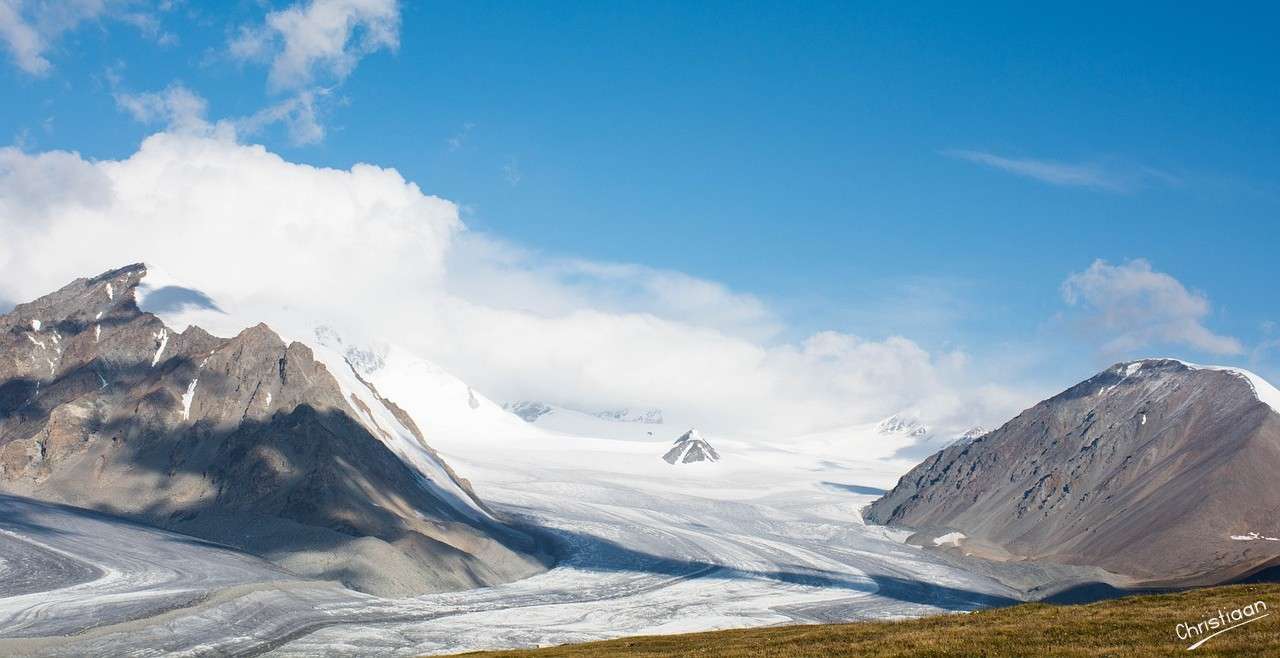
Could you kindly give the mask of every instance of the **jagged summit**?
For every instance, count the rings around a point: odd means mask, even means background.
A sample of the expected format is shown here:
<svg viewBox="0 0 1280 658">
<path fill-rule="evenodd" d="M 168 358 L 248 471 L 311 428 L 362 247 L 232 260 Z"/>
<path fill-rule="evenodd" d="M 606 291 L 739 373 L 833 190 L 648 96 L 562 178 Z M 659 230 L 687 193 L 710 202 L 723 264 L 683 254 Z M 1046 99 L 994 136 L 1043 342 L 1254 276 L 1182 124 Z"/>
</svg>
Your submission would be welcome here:
<svg viewBox="0 0 1280 658">
<path fill-rule="evenodd" d="M 1280 509 L 1280 489 L 1273 484 L 1280 469 L 1280 416 L 1273 401 L 1280 400 L 1273 386 L 1256 375 L 1236 368 L 1193 365 L 1176 359 L 1146 359 L 1116 364 L 1019 414 L 1003 426 L 968 442 L 958 442 L 929 457 L 900 480 L 893 490 L 867 508 L 865 518 L 871 522 L 962 533 L 975 542 L 1015 555 L 1098 567 L 1140 579 L 1212 583 L 1249 573 L 1280 557 L 1280 546 L 1234 539 L 1251 535 L 1280 536 L 1275 510 Z"/>
<path fill-rule="evenodd" d="M 685 464 L 701 462 L 718 462 L 721 456 L 702 436 L 696 429 L 690 429 L 674 441 L 673 447 L 663 456 L 664 460 L 671 464 Z"/>
</svg>

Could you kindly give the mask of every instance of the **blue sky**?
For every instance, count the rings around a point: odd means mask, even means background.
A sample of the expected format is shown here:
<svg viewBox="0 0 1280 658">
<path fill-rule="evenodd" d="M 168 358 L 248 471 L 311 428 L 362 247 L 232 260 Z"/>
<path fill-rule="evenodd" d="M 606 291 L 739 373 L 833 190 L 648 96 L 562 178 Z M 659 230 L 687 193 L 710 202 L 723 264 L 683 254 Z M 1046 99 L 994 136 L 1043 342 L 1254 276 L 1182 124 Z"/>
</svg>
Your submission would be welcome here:
<svg viewBox="0 0 1280 658">
<path fill-rule="evenodd" d="M 111 3 L 56 28 L 39 3 L 17 2 L 17 19 L 43 34 L 45 71 L 21 63 L 11 42 L 0 64 L 0 136 L 25 151 L 73 150 L 90 159 L 124 159 L 165 121 L 139 121 L 120 99 L 181 85 L 206 101 L 208 120 L 248 116 L 311 91 L 320 135 L 300 138 L 288 120 L 262 123 L 240 141 L 260 143 L 292 162 L 347 168 L 360 161 L 394 168 L 425 191 L 458 203 L 467 226 L 550 257 L 639 264 L 716 282 L 764 301 L 783 321 L 782 342 L 829 329 L 874 339 L 903 334 L 930 349 L 960 348 L 985 359 L 1017 354 L 1018 377 L 1065 384 L 1119 358 L 1157 353 L 1249 366 L 1275 381 L 1280 378 L 1276 256 L 1280 241 L 1280 53 L 1274 35 L 1276 11 L 1263 4 L 1219 8 L 1094 4 L 1052 8 L 1008 4 L 902 3 L 393 3 L 395 42 L 363 43 L 371 28 L 357 25 L 345 43 L 349 69 L 315 68 L 294 84 L 273 77 L 274 55 L 237 56 L 232 44 L 276 12 L 325 2 Z M 1099 259 L 1125 271 L 1097 270 L 1092 294 L 1067 299 L 1063 283 Z M 1145 267 L 1158 276 L 1127 290 L 1122 278 Z M 1117 316 L 1135 307 L 1161 318 Z M 1228 342 L 1195 339 L 1200 328 Z"/>
</svg>

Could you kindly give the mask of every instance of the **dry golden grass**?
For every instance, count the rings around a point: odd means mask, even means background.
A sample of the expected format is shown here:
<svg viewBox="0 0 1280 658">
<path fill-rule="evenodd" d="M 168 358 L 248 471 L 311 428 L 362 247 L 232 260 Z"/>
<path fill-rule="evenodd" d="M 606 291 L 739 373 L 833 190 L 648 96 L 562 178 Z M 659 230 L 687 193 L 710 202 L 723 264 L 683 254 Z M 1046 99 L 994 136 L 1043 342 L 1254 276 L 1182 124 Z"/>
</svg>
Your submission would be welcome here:
<svg viewBox="0 0 1280 658">
<path fill-rule="evenodd" d="M 1198 658 L 1205 656 L 1280 656 L 1280 585 L 1264 584 L 1217 587 L 1172 594 L 1127 597 L 1093 604 L 1064 606 L 1034 603 L 977 612 L 894 622 L 866 622 L 832 625 L 801 625 L 666 636 L 641 637 L 523 651 L 471 653 L 466 656 L 583 658 L 605 656 L 653 657 L 662 656 L 805 658 L 815 656 L 900 657 L 992 657 L 996 656 L 1131 657 L 1188 655 Z M 1272 615 L 1213 638 L 1189 655 L 1185 648 L 1191 643 L 1177 638 L 1174 628 L 1178 622 L 1194 623 L 1260 600 L 1265 601 Z"/>
</svg>

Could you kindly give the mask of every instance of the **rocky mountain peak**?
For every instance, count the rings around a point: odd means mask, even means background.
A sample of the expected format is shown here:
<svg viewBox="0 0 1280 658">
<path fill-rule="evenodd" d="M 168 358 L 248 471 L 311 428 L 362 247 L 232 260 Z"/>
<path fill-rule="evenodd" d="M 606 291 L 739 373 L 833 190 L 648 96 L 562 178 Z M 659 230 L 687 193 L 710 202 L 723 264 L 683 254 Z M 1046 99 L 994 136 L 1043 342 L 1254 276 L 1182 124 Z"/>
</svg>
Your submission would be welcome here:
<svg viewBox="0 0 1280 658">
<path fill-rule="evenodd" d="M 287 343 L 266 324 L 256 324 L 232 338 L 218 338 L 194 326 L 178 333 L 138 307 L 134 294 L 148 270 L 133 264 L 92 278 L 81 278 L 0 318 L 0 491 L 98 509 L 261 553 L 300 574 L 333 578 L 367 591 L 396 595 L 493 583 L 538 569 L 530 539 L 496 521 L 425 442 L 412 419 L 362 381 L 348 362 L 321 360 L 308 344 Z"/>
</svg>

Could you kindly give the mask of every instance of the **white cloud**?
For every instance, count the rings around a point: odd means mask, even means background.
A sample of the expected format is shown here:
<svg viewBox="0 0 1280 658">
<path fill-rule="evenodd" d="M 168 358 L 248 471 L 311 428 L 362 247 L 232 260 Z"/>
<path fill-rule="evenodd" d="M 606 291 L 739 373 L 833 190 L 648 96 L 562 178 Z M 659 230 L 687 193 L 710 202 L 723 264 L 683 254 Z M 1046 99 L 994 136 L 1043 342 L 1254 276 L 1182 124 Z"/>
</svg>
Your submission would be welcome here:
<svg viewBox="0 0 1280 658">
<path fill-rule="evenodd" d="M 322 101 L 352 73 L 362 58 L 380 50 L 396 51 L 399 46 L 400 11 L 398 0 L 308 0 L 268 13 L 261 25 L 242 26 L 228 45 L 228 52 L 235 60 L 269 62 L 268 85 L 271 91 L 290 94 L 286 99 L 270 105 L 251 116 L 234 121 L 243 136 L 255 134 L 268 124 L 281 123 L 286 127 L 292 142 L 299 145 L 313 144 L 322 141 L 326 132 L 320 118 Z"/>
<path fill-rule="evenodd" d="M 361 58 L 382 49 L 397 50 L 399 43 L 400 12 L 398 0 L 311 0 L 268 13 L 262 26 L 242 28 L 229 47 L 232 56 L 242 60 L 271 59 L 269 79 L 273 88 L 279 90 L 301 89 L 311 86 L 319 74 L 328 75 L 333 81 L 341 82 L 353 71 Z"/>
<path fill-rule="evenodd" d="M 246 136 L 255 135 L 267 126 L 279 123 L 286 127 L 291 141 L 296 145 L 309 145 L 322 141 L 326 132 L 319 118 L 318 99 L 325 97 L 329 92 L 325 89 L 310 89 L 301 91 L 286 99 L 271 105 L 247 117 L 230 121 L 237 127 L 239 134 Z"/>
<path fill-rule="evenodd" d="M 154 12 L 136 9 L 137 3 L 130 0 L 0 0 L 0 40 L 9 52 L 18 68 L 31 75 L 42 76 L 52 71 L 52 64 L 46 56 L 62 35 L 75 29 L 84 23 L 101 19 L 113 19 L 133 26 L 160 45 L 171 45 L 176 42 L 176 36 L 164 30 Z"/>
<path fill-rule="evenodd" d="M 1166 173 L 1148 167 L 1116 168 L 1094 163 L 1074 164 L 1049 160 L 1026 158 L 1012 158 L 979 151 L 967 150 L 947 150 L 944 155 L 964 160 L 1054 185 L 1091 188 L 1114 192 L 1131 192 L 1153 182 L 1176 183 L 1176 178 Z"/>
<path fill-rule="evenodd" d="M 904 409 L 913 409 L 942 427 L 1003 420 L 1026 400 L 1014 391 L 983 383 L 963 351 L 934 353 L 901 336 L 874 341 L 839 332 L 820 332 L 794 343 L 778 342 L 785 324 L 759 299 L 689 275 L 635 265 L 554 259 L 466 231 L 454 204 L 426 194 L 392 170 L 364 164 L 343 171 L 294 164 L 258 146 L 242 145 L 228 138 L 175 133 L 152 136 L 132 157 L 117 161 L 87 161 L 72 153 L 26 154 L 10 148 L 0 154 L 0 299 L 28 300 L 80 277 L 141 259 L 208 293 L 223 307 L 275 323 L 284 306 L 299 314 L 401 344 L 431 358 L 497 399 L 534 398 L 589 407 L 656 406 L 713 430 L 788 435 L 876 419 Z"/>
<path fill-rule="evenodd" d="M 58 3 L 36 3 L 19 0 L 0 0 L 0 36 L 19 68 L 30 75 L 45 75 L 53 68 L 45 55 L 52 44 L 61 34 L 76 27 L 79 23 L 97 18 L 106 10 L 106 3 L 102 0 L 70 0 Z"/>
<path fill-rule="evenodd" d="M 317 100 L 329 92 L 323 89 L 305 90 L 244 117 L 222 119 L 212 123 L 207 119 L 208 101 L 180 83 L 173 83 L 163 90 L 133 94 L 118 91 L 113 93 L 117 106 L 139 122 L 149 125 L 159 124 L 168 132 L 181 134 L 215 136 L 230 140 L 256 135 L 269 126 L 279 124 L 286 128 L 291 142 L 297 145 L 315 144 L 323 139 L 326 131 L 319 120 Z M 117 73 L 112 80 L 112 86 L 119 86 L 120 79 Z"/>
<path fill-rule="evenodd" d="M 1089 333 L 1102 337 L 1102 351 L 1109 354 L 1129 354 L 1152 346 L 1179 345 L 1218 355 L 1232 355 L 1243 353 L 1242 343 L 1235 338 L 1214 333 L 1203 324 L 1211 311 L 1210 302 L 1204 294 L 1188 290 L 1175 277 L 1156 271 L 1145 259 L 1135 259 L 1119 265 L 1113 265 L 1098 259 L 1085 271 L 1071 274 L 1062 285 L 1062 296 L 1068 304 L 1081 310 L 1080 322 Z"/>
<path fill-rule="evenodd" d="M 208 104 L 206 100 L 180 83 L 174 83 L 162 91 L 133 94 L 118 92 L 112 94 L 118 106 L 136 120 L 145 124 L 163 124 L 168 131 L 190 134 L 206 134 L 214 129 L 206 118 Z"/>
<path fill-rule="evenodd" d="M 39 230 L 41 226 L 24 222 L 26 218 L 44 217 L 78 213 L 84 209 L 99 212 L 110 204 L 113 197 L 110 180 L 101 169 L 74 153 L 58 151 L 29 155 L 16 148 L 0 148 L 0 227 L 4 228 L 5 241 L 0 241 L 0 257 L 28 230 Z"/>
<path fill-rule="evenodd" d="M 19 68 L 30 74 L 41 75 L 45 73 L 51 68 L 51 63 L 42 55 L 45 48 L 44 38 L 29 24 L 25 22 L 19 12 L 20 8 L 16 0 L 0 0 L 0 40 L 3 40 Z"/>
<path fill-rule="evenodd" d="M 725 334 L 765 342 L 781 334 L 782 322 L 755 296 L 735 292 L 718 283 L 680 273 L 631 264 L 548 258 L 489 236 L 464 232 L 454 241 L 448 256 L 447 285 L 452 293 L 464 299 L 483 299 L 487 304 L 544 317 L 564 315 L 589 309 L 615 314 L 645 314 L 714 329 Z"/>
</svg>

